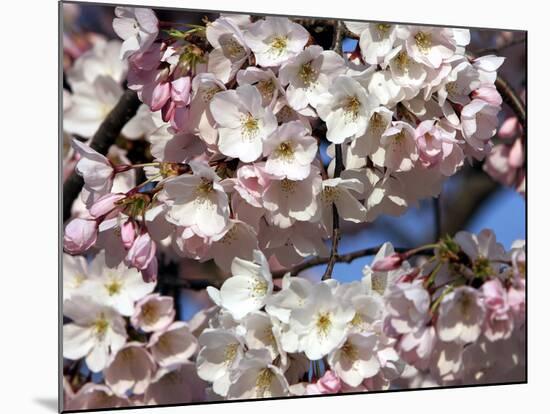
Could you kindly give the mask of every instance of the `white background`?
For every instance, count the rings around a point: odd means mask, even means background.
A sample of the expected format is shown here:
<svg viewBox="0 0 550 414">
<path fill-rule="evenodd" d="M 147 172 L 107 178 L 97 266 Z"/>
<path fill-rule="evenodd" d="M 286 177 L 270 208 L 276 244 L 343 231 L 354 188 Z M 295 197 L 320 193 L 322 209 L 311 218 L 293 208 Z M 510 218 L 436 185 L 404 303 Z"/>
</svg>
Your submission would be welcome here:
<svg viewBox="0 0 550 414">
<path fill-rule="evenodd" d="M 0 411 L 6 413 L 50 413 L 55 411 L 57 391 L 57 156 L 57 5 L 55 0 L 10 0 L 2 3 L 0 65 L 0 170 L 4 183 L 0 199 L 0 382 L 1 386 Z M 528 385 L 392 393 L 355 396 L 155 409 L 161 413 L 210 413 L 219 411 L 244 414 L 260 411 L 264 414 L 286 411 L 308 413 L 331 412 L 378 412 L 473 413 L 488 411 L 495 413 L 520 412 L 536 405 L 547 406 L 550 326 L 548 321 L 550 300 L 550 273 L 544 268 L 550 244 L 545 237 L 549 229 L 548 169 L 550 150 L 549 106 L 550 50 L 548 11 L 528 1 L 506 2 L 502 0 L 366 1 L 277 0 L 269 2 L 254 0 L 167 0 L 163 1 L 135 0 L 142 4 L 217 9 L 394 21 L 529 29 L 529 197 L 528 256 L 529 368 Z M 132 410 L 127 412 L 143 413 L 148 411 Z"/>
</svg>

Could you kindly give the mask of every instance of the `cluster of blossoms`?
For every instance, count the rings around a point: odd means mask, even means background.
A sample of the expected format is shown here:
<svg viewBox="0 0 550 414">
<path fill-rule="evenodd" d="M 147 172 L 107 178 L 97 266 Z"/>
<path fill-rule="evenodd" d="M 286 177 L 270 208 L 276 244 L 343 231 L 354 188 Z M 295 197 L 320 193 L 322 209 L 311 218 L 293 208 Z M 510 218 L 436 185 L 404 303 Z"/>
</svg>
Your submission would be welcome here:
<svg viewBox="0 0 550 414">
<path fill-rule="evenodd" d="M 496 151 L 492 144 L 502 100 L 493 83 L 503 59 L 492 55 L 473 59 L 464 52 L 469 40 L 469 30 L 369 23 L 339 23 L 335 31 L 359 39 L 353 53 L 323 49 L 303 26 L 283 16 L 254 19 L 244 15 L 222 15 L 212 22 L 161 31 L 155 12 L 145 8 L 116 7 L 113 28 L 122 41 L 98 39 L 65 71 L 69 90 L 64 91 L 65 176 L 73 169 L 83 178 L 83 187 L 64 232 L 64 316 L 64 358 L 77 361 L 73 369 L 80 373 L 82 360 L 91 374 L 82 385 L 79 374 L 65 382 L 70 409 L 261 397 L 380 390 L 410 379 L 410 386 L 493 381 L 506 368 L 521 370 L 525 255 L 520 243 L 508 254 L 486 231 L 477 237 L 464 233 L 438 243 L 430 260 L 413 265 L 386 243 L 360 281 L 341 284 L 331 278 L 317 283 L 288 274 L 280 281 L 272 279 L 272 270 L 289 269 L 312 256 L 329 257 L 327 244 L 338 221 L 370 223 L 380 215 L 400 215 L 423 198 L 439 195 L 443 181 L 457 172 L 468 159 L 480 160 Z M 174 320 L 174 300 L 156 293 L 160 254 L 169 260 L 184 258 L 214 262 L 223 272 L 232 274 L 219 289 L 207 288 L 215 307 L 200 312 L 189 324 Z M 121 131 L 122 141 L 145 142 L 147 156 L 133 164 L 127 152 L 114 144 L 105 156 L 94 150 L 89 141 L 123 94 L 125 85 L 136 93 L 143 105 Z M 493 347 L 507 345 L 514 362 L 497 360 Z M 102 373 L 101 383 L 89 381 L 93 373 Z M 96 255 L 89 264 L 83 255 Z"/>
<path fill-rule="evenodd" d="M 196 364 L 198 376 L 209 383 L 214 394 L 227 399 L 241 399 L 383 390 L 394 384 L 412 388 L 447 385 L 518 381 L 523 378 L 525 367 L 525 253 L 523 240 L 515 242 L 508 253 L 496 242 L 493 232 L 485 230 L 478 235 L 460 231 L 456 237 L 403 254 L 395 253 L 390 242 L 383 245 L 370 266 L 365 266 L 362 281 L 340 283 L 333 279 L 314 283 L 303 277 L 294 277 L 287 273 L 281 281 L 273 281 L 265 255 L 255 250 L 253 262 L 236 258 L 231 267 L 232 276 L 218 289 L 210 287 L 208 293 L 217 307 L 210 311 L 208 326 L 198 338 L 199 349 Z M 436 249 L 427 260 L 413 267 L 405 258 L 424 250 Z"/>
<path fill-rule="evenodd" d="M 107 267 L 104 254 L 100 252 L 89 264 L 84 257 L 63 255 L 63 312 L 66 322 L 63 327 L 63 356 L 67 361 L 64 379 L 65 409 L 72 410 L 147 405 L 169 404 L 204 401 L 206 384 L 197 375 L 193 360 L 199 346 L 195 335 L 200 327 L 200 318 L 187 323 L 175 320 L 174 298 L 153 293 L 157 283 L 144 282 L 139 272 L 122 264 L 114 268 Z"/>
<path fill-rule="evenodd" d="M 255 250 L 253 262 L 236 258 L 231 266 L 232 276 L 226 280 L 219 290 L 212 287 L 208 288 L 209 295 L 218 307 L 209 320 L 209 325 L 198 338 L 199 350 L 196 361 L 198 376 L 212 384 L 212 391 L 219 396 L 229 399 L 257 398 L 387 389 L 390 381 L 400 376 L 404 366 L 394 347 L 396 340 L 386 336 L 382 330 L 383 297 L 364 281 L 340 284 L 335 279 L 314 283 L 305 278 L 286 275 L 275 285 L 265 255 Z M 336 381 L 337 385 L 327 386 L 329 380 Z"/>
<path fill-rule="evenodd" d="M 498 136 L 502 142 L 498 142 L 492 149 L 486 159 L 483 167 L 486 172 L 497 181 L 507 186 L 514 187 L 518 193 L 525 195 L 526 173 L 526 137 L 521 124 L 516 116 L 511 116 L 504 121 L 498 131 Z"/>
<path fill-rule="evenodd" d="M 116 164 L 76 139 L 71 143 L 80 158 L 75 169 L 83 176 L 85 209 L 65 230 L 65 249 L 76 255 L 96 245 L 141 271 L 146 281 L 157 278 L 156 250 L 173 248 L 180 255 L 204 261 L 212 258 L 223 269 L 238 255 L 251 260 L 253 250 L 260 249 L 272 262 L 287 268 L 312 255 L 327 255 L 324 241 L 332 235 L 334 205 L 339 219 L 355 223 L 373 221 L 379 214 L 400 214 L 419 199 L 439 195 L 443 180 L 457 172 L 467 157 L 482 158 L 491 150 L 501 99 L 493 83 L 503 59 L 490 56 L 470 60 L 464 52 L 469 40 L 468 30 L 395 25 L 347 23 L 347 28 L 360 38 L 355 52 L 348 57 L 316 45 L 305 28 L 285 17 L 267 17 L 253 22 L 247 15 L 223 15 L 213 22 L 184 31 L 172 29 L 159 34 L 159 23 L 151 10 L 119 7 L 112 26 L 125 43 L 114 42 L 93 49 L 76 61 L 68 80 L 74 89 L 65 116 L 65 132 L 88 138 L 121 93 L 120 83 L 127 71 L 128 88 L 136 90 L 144 105 L 121 133 L 129 138 L 144 137 L 150 144 L 154 162 L 136 165 Z M 148 186 L 113 188 L 118 177 L 145 166 Z M 108 99 L 83 102 L 82 94 L 101 93 L 107 79 L 110 84 Z M 320 156 L 321 135 L 329 141 L 328 155 L 334 158 L 326 170 Z"/>
<path fill-rule="evenodd" d="M 495 239 L 495 235 L 489 230 L 484 230 L 477 235 L 461 231 L 453 239 L 447 238 L 435 246 L 434 257 L 413 269 L 397 255 L 391 251 L 379 252 L 372 269 L 366 268 L 366 276 L 382 284 L 386 314 L 384 320 L 384 333 L 397 341 L 395 348 L 407 365 L 400 380 L 401 385 L 414 388 L 444 385 L 480 384 L 520 381 L 525 377 L 525 241 L 516 241 L 508 253 Z"/>
</svg>

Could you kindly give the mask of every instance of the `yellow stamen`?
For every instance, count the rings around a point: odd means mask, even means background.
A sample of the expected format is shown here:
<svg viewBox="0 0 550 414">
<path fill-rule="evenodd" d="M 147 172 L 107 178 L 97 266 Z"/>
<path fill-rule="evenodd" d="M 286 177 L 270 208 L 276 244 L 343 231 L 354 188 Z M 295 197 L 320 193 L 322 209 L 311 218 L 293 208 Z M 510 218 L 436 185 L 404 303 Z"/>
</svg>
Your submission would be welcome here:
<svg viewBox="0 0 550 414">
<path fill-rule="evenodd" d="M 271 42 L 271 51 L 276 54 L 281 55 L 287 47 L 288 39 L 286 36 L 275 36 Z"/>
<path fill-rule="evenodd" d="M 265 396 L 271 386 L 273 379 L 275 375 L 269 368 L 263 368 L 259 373 L 256 382 L 256 397 L 260 398 Z"/>
<path fill-rule="evenodd" d="M 320 336 L 322 336 L 326 337 L 332 325 L 331 316 L 330 318 L 330 313 L 326 312 L 323 312 L 318 314 L 316 324 L 317 331 Z"/>
<path fill-rule="evenodd" d="M 277 148 L 276 151 L 276 155 L 279 157 L 284 159 L 288 161 L 294 159 L 294 152 L 293 147 L 291 142 L 287 141 L 284 141 L 286 142 L 282 142 Z"/>
<path fill-rule="evenodd" d="M 418 48 L 423 54 L 427 54 L 430 50 L 432 45 L 431 35 L 432 34 L 423 32 L 419 32 L 414 36 L 415 42 Z"/>
<path fill-rule="evenodd" d="M 242 135 L 245 137 L 249 138 L 253 138 L 258 134 L 259 130 L 258 120 L 254 118 L 250 113 L 242 118 L 241 123 Z"/>
<path fill-rule="evenodd" d="M 360 108 L 361 108 L 361 104 L 359 100 L 356 96 L 348 96 L 344 102 L 343 107 L 346 117 L 350 118 L 350 119 L 354 120 L 358 117 Z"/>
<path fill-rule="evenodd" d="M 312 66 L 312 62 L 307 62 L 309 63 L 306 63 L 301 66 L 298 74 L 306 86 L 309 86 L 314 80 L 317 74 L 317 72 Z"/>
</svg>

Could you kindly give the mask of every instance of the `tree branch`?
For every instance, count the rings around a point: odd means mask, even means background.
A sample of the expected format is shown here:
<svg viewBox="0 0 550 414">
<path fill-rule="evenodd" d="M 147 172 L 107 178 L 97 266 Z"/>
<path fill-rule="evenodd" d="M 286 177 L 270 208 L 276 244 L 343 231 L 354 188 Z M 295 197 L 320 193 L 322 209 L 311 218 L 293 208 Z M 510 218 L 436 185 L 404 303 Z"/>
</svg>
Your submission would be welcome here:
<svg viewBox="0 0 550 414">
<path fill-rule="evenodd" d="M 358 258 L 372 256 L 378 252 L 382 246 L 376 246 L 341 255 L 337 254 L 327 258 L 318 257 L 311 259 L 292 267 L 292 268 L 274 272 L 272 274 L 272 278 L 282 278 L 287 272 L 295 276 L 303 271 L 316 266 L 325 264 L 332 260 L 336 263 L 350 263 Z M 403 248 L 397 247 L 393 249 L 398 253 L 403 253 L 410 250 L 410 248 Z"/>
<path fill-rule="evenodd" d="M 326 280 L 331 278 L 333 269 L 336 262 L 336 257 L 338 254 L 338 248 L 340 236 L 340 218 L 335 204 L 333 201 L 332 208 L 332 214 L 333 228 L 332 237 L 331 252 L 327 267 L 322 277 L 322 280 Z M 338 20 L 335 23 L 335 30 L 332 48 L 335 52 L 341 54 L 341 46 L 343 34 L 343 23 Z M 344 167 L 343 162 L 342 148 L 341 144 L 335 144 L 335 165 L 334 178 L 339 177 Z"/>
<path fill-rule="evenodd" d="M 141 103 L 136 93 L 131 90 L 126 90 L 121 97 L 118 102 L 102 123 L 90 141 L 90 147 L 102 155 L 106 155 L 109 149 L 119 135 L 124 126 L 136 113 Z M 79 195 L 84 183 L 82 178 L 74 170 L 63 184 L 63 220 L 65 221 L 71 216 L 71 208 L 75 199 Z"/>
<path fill-rule="evenodd" d="M 176 286 L 182 289 L 197 290 L 203 290 L 210 286 L 220 288 L 224 281 L 218 281 L 207 279 L 190 279 L 168 278 L 163 278 L 162 283 L 166 286 L 172 287 Z M 272 272 L 273 279 L 281 279 L 287 272 L 296 277 L 300 273 L 310 268 L 328 263 L 330 258 L 316 257 L 305 261 L 288 269 Z M 383 245 L 363 249 L 341 255 L 335 255 L 334 258 L 335 263 L 350 263 L 357 259 L 364 257 L 375 256 Z M 412 248 L 395 247 L 394 251 L 398 253 L 404 253 L 410 251 Z M 420 252 L 416 255 L 432 255 L 434 250 L 426 249 Z"/>
<path fill-rule="evenodd" d="M 502 97 L 504 102 L 510 107 L 518 118 L 525 132 L 527 130 L 526 115 L 526 111 L 525 106 L 521 99 L 510 85 L 505 79 L 498 75 L 495 81 L 495 85 Z"/>
</svg>

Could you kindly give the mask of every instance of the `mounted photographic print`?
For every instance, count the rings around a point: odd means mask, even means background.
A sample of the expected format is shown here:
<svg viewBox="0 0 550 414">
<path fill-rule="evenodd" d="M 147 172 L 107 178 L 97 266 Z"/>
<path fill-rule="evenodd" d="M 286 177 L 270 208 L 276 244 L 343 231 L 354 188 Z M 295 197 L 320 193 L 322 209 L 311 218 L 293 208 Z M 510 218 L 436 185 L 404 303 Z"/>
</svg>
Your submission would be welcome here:
<svg viewBox="0 0 550 414">
<path fill-rule="evenodd" d="M 526 64 L 526 32 L 436 25 L 444 22 L 395 23 L 192 10 L 62 2 L 60 85 L 63 248 L 62 256 L 60 384 L 64 411 L 194 404 L 240 400 L 306 397 L 526 382 Z"/>
</svg>

